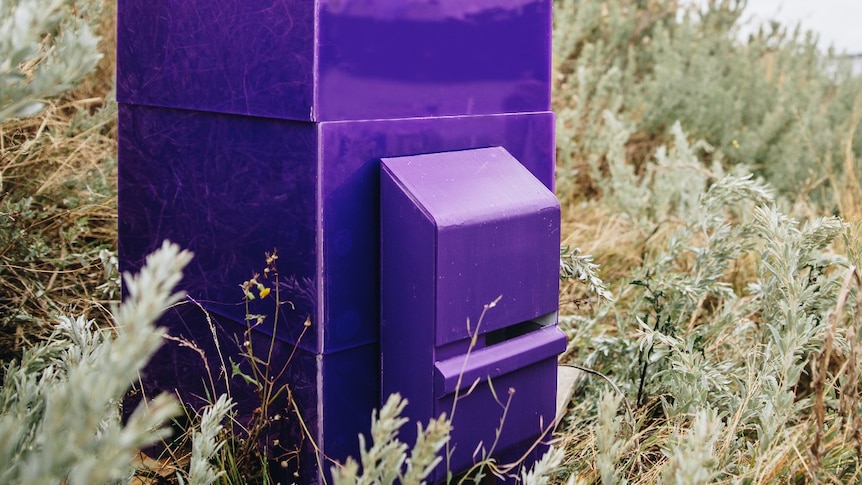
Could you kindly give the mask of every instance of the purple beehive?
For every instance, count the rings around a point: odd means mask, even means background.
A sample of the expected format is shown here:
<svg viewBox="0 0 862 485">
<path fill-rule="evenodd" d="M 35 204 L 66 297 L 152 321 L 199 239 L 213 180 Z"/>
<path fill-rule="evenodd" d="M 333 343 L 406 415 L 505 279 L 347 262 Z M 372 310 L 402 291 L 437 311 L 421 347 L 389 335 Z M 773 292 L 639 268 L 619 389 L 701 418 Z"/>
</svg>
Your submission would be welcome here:
<svg viewBox="0 0 862 485">
<path fill-rule="evenodd" d="M 445 412 L 454 420 L 448 465 L 452 471 L 462 471 L 485 456 L 518 458 L 542 440 L 555 422 L 556 356 L 565 349 L 565 336 L 555 323 L 558 304 L 560 209 L 554 195 L 502 147 L 481 149 L 383 159 L 381 177 L 381 258 L 382 316 L 381 339 L 383 395 L 398 391 L 409 400 L 406 415 L 422 423 Z M 445 478 L 445 463 L 436 472 L 436 479 Z"/>
<path fill-rule="evenodd" d="M 267 320 L 254 335 L 263 342 L 276 333 L 276 359 L 294 358 L 282 381 L 290 386 L 312 438 L 301 440 L 296 418 L 282 424 L 280 443 L 294 436 L 303 448 L 300 458 L 273 450 L 274 457 L 298 466 L 301 480 L 312 483 L 336 461 L 358 453 L 357 433 L 368 431 L 371 410 L 380 403 L 379 158 L 501 146 L 548 188 L 554 187 L 553 115 L 550 111 L 550 54 L 551 0 L 118 0 L 119 201 L 119 242 L 122 270 L 137 270 L 145 256 L 167 238 L 193 250 L 196 258 L 186 271 L 183 287 L 208 314 L 224 353 L 235 353 L 245 326 L 240 284 L 262 269 L 264 252 L 278 248 L 282 300 L 288 301 L 277 324 Z M 204 377 L 200 358 L 189 349 L 169 344 L 149 369 L 144 381 L 148 391 L 182 389 L 185 396 L 202 396 Z M 215 350 L 207 318 L 196 304 L 174 309 L 163 322 L 172 332 L 192 339 L 205 350 Z M 242 412 L 252 412 L 254 397 L 234 391 Z M 252 305 L 251 312 L 273 314 L 266 300 Z"/>
</svg>

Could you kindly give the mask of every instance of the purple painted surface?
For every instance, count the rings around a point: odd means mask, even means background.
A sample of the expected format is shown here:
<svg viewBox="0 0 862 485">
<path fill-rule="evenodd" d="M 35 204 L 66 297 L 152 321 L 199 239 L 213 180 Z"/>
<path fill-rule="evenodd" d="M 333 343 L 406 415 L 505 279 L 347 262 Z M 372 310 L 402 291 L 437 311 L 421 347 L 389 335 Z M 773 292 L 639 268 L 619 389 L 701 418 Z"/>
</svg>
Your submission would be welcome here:
<svg viewBox="0 0 862 485">
<path fill-rule="evenodd" d="M 296 119 L 308 119 L 313 103 L 315 51 L 315 2 L 306 0 L 118 0 L 117 55 L 117 100 L 127 103 Z"/>
<path fill-rule="evenodd" d="M 310 121 L 327 121 L 548 111 L 550 107 L 550 76 L 551 0 L 322 0 L 315 2 L 304 0 L 119 0 L 118 7 L 118 54 L 117 95 L 119 102 Z"/>
<path fill-rule="evenodd" d="M 560 330 L 553 328 L 561 334 L 557 352 L 552 356 L 530 366 L 518 368 L 513 372 L 494 379 L 481 381 L 466 398 L 466 392 L 459 395 L 452 421 L 453 429 L 450 435 L 450 442 L 455 448 L 448 467 L 456 473 L 465 471 L 484 457 L 493 456 L 503 465 L 519 461 L 529 468 L 537 456 L 528 457 L 527 452 L 535 445 L 539 456 L 546 450 L 551 440 L 555 413 L 557 363 L 556 354 L 565 350 L 565 339 Z M 437 401 L 435 410 L 449 415 L 456 395 L 450 394 Z M 438 481 L 446 478 L 445 471 L 442 464 L 435 471 L 434 475 Z M 500 436 L 496 437 L 496 430 L 500 428 Z M 474 450 L 480 449 L 474 460 Z M 517 483 L 511 478 L 507 483 Z"/>
<path fill-rule="evenodd" d="M 278 247 L 282 299 L 293 302 L 295 311 L 285 307 L 276 334 L 285 349 L 292 349 L 306 317 L 311 316 L 312 330 L 299 341 L 303 363 L 304 382 L 321 382 L 322 395 L 312 388 L 300 396 L 308 422 L 326 455 L 336 459 L 358 455 L 356 434 L 367 429 L 372 408 L 379 406 L 379 157 L 486 147 L 500 145 L 515 155 L 548 187 L 553 181 L 553 115 L 549 113 L 353 122 L 312 123 L 120 104 L 119 117 L 119 235 L 121 264 L 124 271 L 139 269 L 145 255 L 167 238 L 195 252 L 195 258 L 187 270 L 182 287 L 207 310 L 221 317 L 226 333 L 235 324 L 234 334 L 242 332 L 244 312 L 239 284 L 264 268 L 263 253 Z M 193 367 L 181 367 L 170 354 L 157 360 L 148 375 L 159 389 L 170 389 L 170 382 L 194 394 L 199 391 Z M 165 319 L 171 331 L 202 341 L 211 340 L 205 319 Z M 273 314 L 270 299 L 253 303 L 251 313 Z M 272 334 L 270 321 L 259 330 Z M 433 380 L 433 369 L 428 369 L 426 382 Z M 303 475 L 303 481 L 314 481 L 313 475 Z"/>
<path fill-rule="evenodd" d="M 503 296 L 498 306 L 504 310 L 487 313 L 482 323 L 482 333 L 556 311 L 559 291 L 559 274 L 560 210 L 555 195 L 504 149 L 497 148 L 406 157 L 397 167 L 399 184 L 419 201 L 438 227 L 436 263 L 436 311 L 437 317 L 436 346 L 469 338 L 465 317 L 477 321 L 483 305 Z"/>
<path fill-rule="evenodd" d="M 307 317 L 311 317 L 315 331 L 302 338 L 301 346 L 313 352 L 319 348 L 320 317 L 317 313 L 317 170 L 315 166 L 317 132 L 313 124 L 277 120 L 126 105 L 119 105 L 118 219 L 120 261 L 124 271 L 139 269 L 145 256 L 165 239 L 169 239 L 194 252 L 196 256 L 185 271 L 184 289 L 209 311 L 243 322 L 245 313 L 240 284 L 264 269 L 264 252 L 279 249 L 282 299 L 293 303 L 296 310 L 281 312 L 284 319 L 279 337 L 286 342 L 295 342 Z M 251 313 L 267 313 L 261 306 L 265 302 L 253 302 Z"/>
<path fill-rule="evenodd" d="M 279 248 L 282 298 L 293 302 L 296 311 L 284 312 L 286 331 L 278 334 L 280 339 L 293 343 L 309 315 L 316 331 L 303 337 L 301 347 L 317 352 L 328 352 L 378 341 L 379 157 L 503 145 L 548 186 L 553 182 L 553 116 L 549 113 L 515 115 L 329 123 L 318 124 L 127 105 L 119 106 L 119 226 L 120 256 L 127 270 L 139 268 L 145 256 L 167 238 L 195 252 L 196 257 L 186 272 L 186 290 L 208 310 L 243 322 L 244 309 L 238 285 L 263 269 L 263 252 Z M 252 305 L 252 313 L 258 313 L 258 303 Z"/>
<path fill-rule="evenodd" d="M 382 159 L 381 178 L 381 298 L 382 396 L 398 391 L 410 401 L 405 416 L 423 422 L 442 413 L 451 413 L 457 392 L 460 396 L 453 418 L 452 444 L 456 447 L 448 468 L 458 473 L 474 462 L 473 452 L 483 444 L 486 454 L 497 456 L 526 451 L 531 443 L 542 438 L 554 419 L 556 391 L 556 356 L 565 349 L 565 335 L 557 327 L 560 206 L 551 191 L 503 148 L 490 148 Z M 499 301 L 479 321 L 483 306 L 500 297 Z M 435 471 L 435 479 L 445 478 L 445 464 Z M 503 432 L 494 438 L 505 412 Z M 416 435 L 412 430 L 404 430 L 408 442 Z"/>
<path fill-rule="evenodd" d="M 357 341 L 376 341 L 379 330 L 379 290 L 378 286 L 379 262 L 379 157 L 468 149 L 501 145 L 517 156 L 534 175 L 550 187 L 553 182 L 553 115 L 549 113 L 533 114 L 330 123 L 320 123 L 321 149 L 321 199 L 323 206 L 323 235 L 322 240 L 324 317 L 327 327 L 323 345 L 325 349 L 343 348 Z M 558 249 L 554 249 L 554 257 L 558 264 Z"/>
<path fill-rule="evenodd" d="M 524 367 L 530 366 L 546 359 L 550 355 L 556 355 L 565 350 L 564 346 L 560 348 L 560 343 L 564 338 L 561 330 L 556 325 L 549 325 L 519 336 L 488 346 L 478 345 L 471 350 L 469 359 L 465 358 L 465 353 L 441 360 L 438 354 L 435 365 L 435 388 L 438 398 L 459 391 L 466 392 L 475 380 L 495 379 Z"/>
</svg>

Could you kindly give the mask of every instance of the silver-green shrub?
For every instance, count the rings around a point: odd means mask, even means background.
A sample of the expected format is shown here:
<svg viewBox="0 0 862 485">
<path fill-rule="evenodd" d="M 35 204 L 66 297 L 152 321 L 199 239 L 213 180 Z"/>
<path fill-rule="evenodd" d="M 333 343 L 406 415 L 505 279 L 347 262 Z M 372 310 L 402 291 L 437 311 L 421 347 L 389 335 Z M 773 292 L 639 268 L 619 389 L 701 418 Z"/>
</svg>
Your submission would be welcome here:
<svg viewBox="0 0 862 485">
<path fill-rule="evenodd" d="M 596 430 L 596 453 L 595 460 L 600 476 L 602 485 L 618 485 L 626 482 L 616 465 L 621 456 L 625 442 L 620 436 L 621 430 L 622 417 L 618 415 L 622 396 L 609 392 L 604 392 L 601 396 L 598 406 L 598 414 Z"/>
<path fill-rule="evenodd" d="M 688 485 L 707 484 L 712 482 L 716 475 L 715 470 L 715 445 L 723 428 L 723 424 L 717 413 L 707 407 L 697 412 L 690 427 L 684 435 L 680 436 L 679 432 L 675 433 L 669 452 L 669 463 L 663 475 L 664 483 L 671 484 Z"/>
<path fill-rule="evenodd" d="M 100 0 L 4 0 L 0 5 L 0 121 L 10 118 L 34 115 L 44 107 L 45 98 L 63 93 L 80 81 L 93 70 L 101 56 L 97 49 L 98 39 L 94 34 L 92 22 L 96 22 L 99 16 L 93 12 L 100 7 Z"/>
<path fill-rule="evenodd" d="M 225 470 L 217 470 L 210 461 L 225 444 L 222 434 L 223 428 L 222 423 L 228 416 L 234 405 L 227 395 L 221 395 L 214 403 L 203 410 L 199 427 L 192 429 L 192 452 L 189 465 L 188 480 L 191 485 L 210 485 L 225 474 Z M 180 483 L 186 483 L 179 475 Z"/>
<path fill-rule="evenodd" d="M 3 385 L 0 389 L 0 482 L 12 484 L 46 484 L 67 483 L 71 485 L 105 484 L 128 480 L 132 473 L 131 462 L 138 450 L 166 436 L 165 423 L 181 410 L 175 400 L 165 394 L 141 403 L 124 424 L 120 422 L 119 404 L 125 393 L 162 342 L 164 332 L 153 324 L 166 308 L 183 297 L 173 289 L 182 277 L 182 270 L 192 257 L 190 253 L 166 242 L 161 249 L 149 256 L 139 275 L 125 275 L 126 300 L 116 309 L 113 329 L 99 329 L 83 318 L 62 318 L 51 338 L 26 350 L 22 358 L 5 366 Z"/>
<path fill-rule="evenodd" d="M 371 433 L 371 444 L 366 443 L 364 435 L 359 435 L 360 451 L 360 462 L 350 458 L 341 466 L 331 468 L 335 485 L 390 484 L 398 483 L 416 485 L 425 483 L 425 479 L 442 460 L 438 454 L 448 441 L 451 424 L 444 415 L 430 421 L 424 429 L 420 423 L 416 423 L 418 430 L 417 440 L 408 457 L 408 446 L 398 439 L 398 430 L 409 421 L 399 415 L 407 405 L 407 401 L 396 394 L 389 397 L 379 412 L 375 411 L 372 416 Z"/>
<path fill-rule="evenodd" d="M 605 181 L 594 165 L 613 164 L 618 152 L 607 153 L 605 130 L 620 131 L 611 120 L 619 120 L 631 140 L 628 161 L 633 169 L 653 154 L 652 148 L 674 137 L 670 130 L 677 121 L 695 138 L 705 140 L 727 164 L 745 164 L 764 176 L 775 189 L 793 199 L 817 204 L 825 211 L 849 209 L 838 193 L 844 184 L 842 177 L 862 171 L 862 76 L 854 74 L 847 61 L 818 49 L 812 35 L 775 24 L 764 27 L 742 42 L 737 37 L 745 0 L 710 1 L 699 12 L 672 0 L 554 1 L 555 109 L 558 113 L 557 138 L 561 196 L 577 197 L 576 177 L 588 176 L 596 183 L 615 183 L 616 175 Z"/>
<path fill-rule="evenodd" d="M 714 481 L 765 483 L 811 476 L 822 480 L 853 481 L 862 471 L 856 452 L 862 443 L 846 423 L 858 422 L 860 352 L 854 350 L 861 322 L 857 286 L 847 284 L 859 270 L 859 225 L 848 226 L 836 216 L 811 217 L 825 208 L 812 204 L 795 219 L 785 212 L 798 209 L 793 195 L 770 187 L 793 184 L 791 171 L 775 184 L 766 183 L 771 175 L 751 161 L 739 161 L 685 130 L 688 125 L 671 120 L 667 134 L 654 141 L 647 156 L 633 149 L 643 118 L 623 108 L 603 110 L 594 131 L 575 133 L 564 123 L 558 136 L 574 138 L 563 149 L 580 150 L 580 165 L 601 197 L 577 205 L 624 220 L 645 239 L 622 279 L 609 285 L 616 299 L 600 302 L 592 315 L 563 315 L 559 321 L 570 337 L 570 356 L 614 380 L 637 409 L 635 436 L 625 441 L 618 431 L 617 403 L 609 402 L 604 383 L 589 381 L 563 435 L 571 442 L 594 440 L 595 455 L 584 461 L 566 461 L 579 481 L 625 482 L 706 483 Z M 855 411 L 849 413 L 847 400 L 856 400 Z"/>
<path fill-rule="evenodd" d="M 524 485 L 547 485 L 554 482 L 552 481 L 559 472 L 559 467 L 564 458 L 564 450 L 552 447 L 529 469 L 523 467 L 520 477 L 520 483 Z"/>
<path fill-rule="evenodd" d="M 415 423 L 417 430 L 417 438 L 413 448 L 408 451 L 408 445 L 399 440 L 398 431 L 409 421 L 400 415 L 408 404 L 406 400 L 395 394 L 390 396 L 380 410 L 373 412 L 371 426 L 371 443 L 367 443 L 363 435 L 359 434 L 360 460 L 348 458 L 344 464 L 332 467 L 334 485 L 391 485 L 395 484 L 412 485 L 425 484 L 428 476 L 443 461 L 439 454 L 449 440 L 451 423 L 444 414 L 435 419 L 431 419 L 424 428 L 421 423 Z M 563 459 L 563 451 L 552 448 L 531 467 L 522 469 L 519 478 L 524 485 L 547 485 L 556 474 Z M 480 480 L 481 476 L 468 475 L 456 483 L 463 483 L 469 480 Z M 451 475 L 446 483 L 453 483 Z"/>
</svg>

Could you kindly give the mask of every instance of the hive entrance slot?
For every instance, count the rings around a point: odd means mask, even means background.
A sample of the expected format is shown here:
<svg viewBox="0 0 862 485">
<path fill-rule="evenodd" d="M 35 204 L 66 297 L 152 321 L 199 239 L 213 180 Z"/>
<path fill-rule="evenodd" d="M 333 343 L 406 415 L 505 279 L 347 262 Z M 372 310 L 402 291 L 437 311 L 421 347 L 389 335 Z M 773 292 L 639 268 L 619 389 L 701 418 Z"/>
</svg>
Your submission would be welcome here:
<svg viewBox="0 0 862 485">
<path fill-rule="evenodd" d="M 556 324 L 557 312 L 552 312 L 527 321 L 522 322 L 489 332 L 485 334 L 485 347 L 491 346 L 511 340 L 548 326 Z"/>
</svg>

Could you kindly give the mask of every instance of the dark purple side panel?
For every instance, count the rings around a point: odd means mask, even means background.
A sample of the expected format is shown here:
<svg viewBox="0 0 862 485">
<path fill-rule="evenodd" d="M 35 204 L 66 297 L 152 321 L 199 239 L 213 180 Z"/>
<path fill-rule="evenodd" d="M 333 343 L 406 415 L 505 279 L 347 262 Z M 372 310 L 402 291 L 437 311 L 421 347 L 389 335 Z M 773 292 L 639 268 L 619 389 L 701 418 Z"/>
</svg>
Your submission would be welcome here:
<svg viewBox="0 0 862 485">
<path fill-rule="evenodd" d="M 321 324 L 316 312 L 317 290 L 317 206 L 316 131 L 313 124 L 121 104 L 119 108 L 119 231 L 120 257 L 124 271 L 133 271 L 139 268 L 147 254 L 168 239 L 194 252 L 195 257 L 185 272 L 183 288 L 206 309 L 244 323 L 243 295 L 239 285 L 264 269 L 264 252 L 278 249 L 282 301 L 291 301 L 295 308 L 284 307 L 278 337 L 285 342 L 295 342 L 307 317 L 311 318 L 314 330 L 303 337 L 301 346 L 314 352 L 318 348 L 317 333 Z M 253 302 L 251 313 L 273 314 L 260 302 Z"/>
<path fill-rule="evenodd" d="M 117 98 L 118 102 L 302 120 L 310 120 L 313 103 L 315 55 L 315 1 L 305 0 L 119 0 L 117 36 Z"/>
</svg>

